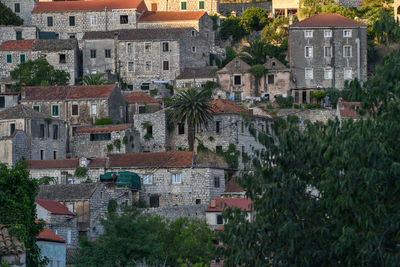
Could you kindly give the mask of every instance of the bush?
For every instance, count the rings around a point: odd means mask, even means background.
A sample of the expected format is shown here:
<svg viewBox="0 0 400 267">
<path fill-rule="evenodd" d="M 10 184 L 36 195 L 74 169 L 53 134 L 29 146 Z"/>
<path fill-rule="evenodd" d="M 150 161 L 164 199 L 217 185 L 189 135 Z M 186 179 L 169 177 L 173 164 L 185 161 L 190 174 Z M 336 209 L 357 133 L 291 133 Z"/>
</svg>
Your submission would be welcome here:
<svg viewBox="0 0 400 267">
<path fill-rule="evenodd" d="M 115 139 L 114 142 L 114 144 L 117 150 L 120 151 L 121 145 L 121 140 L 119 139 Z"/>
<path fill-rule="evenodd" d="M 311 98 L 316 98 L 314 99 L 319 100 L 324 99 L 327 94 L 325 91 L 315 91 L 317 92 L 313 92 L 311 95 Z"/>
<path fill-rule="evenodd" d="M 102 118 L 97 119 L 94 124 L 95 125 L 109 125 L 113 124 L 113 120 L 110 118 L 106 117 L 102 117 Z"/>
<path fill-rule="evenodd" d="M 158 90 L 157 89 L 153 89 L 149 91 L 151 96 L 156 96 L 158 94 Z"/>
<path fill-rule="evenodd" d="M 306 108 L 309 109 L 316 109 L 321 108 L 321 105 L 317 103 L 314 103 L 310 104 L 306 104 Z"/>
<path fill-rule="evenodd" d="M 227 40 L 231 35 L 232 37 L 233 42 L 236 42 L 246 35 L 244 28 L 240 25 L 241 19 L 237 17 L 230 16 L 223 21 L 221 25 L 220 35 L 222 40 Z"/>
<path fill-rule="evenodd" d="M 80 166 L 76 168 L 75 171 L 74 175 L 77 177 L 82 177 L 86 176 L 88 170 L 86 170 L 88 169 L 84 167 L 80 167 Z"/>
<path fill-rule="evenodd" d="M 326 91 L 328 97 L 330 102 L 331 106 L 335 108 L 337 104 L 340 94 L 340 90 L 333 88 L 327 88 Z"/>
<path fill-rule="evenodd" d="M 107 147 L 107 151 L 110 152 L 113 150 L 113 144 L 108 144 Z"/>
<path fill-rule="evenodd" d="M 288 108 L 292 107 L 294 101 L 292 96 L 289 96 L 285 98 L 286 97 L 280 96 L 276 96 L 275 98 L 277 103 L 278 103 L 280 108 Z"/>
<path fill-rule="evenodd" d="M 250 33 L 253 31 L 260 31 L 269 23 L 267 11 L 262 8 L 258 7 L 251 7 L 249 8 L 248 8 L 244 11 L 240 20 L 240 24 L 242 27 L 246 32 L 246 33 Z"/>
</svg>

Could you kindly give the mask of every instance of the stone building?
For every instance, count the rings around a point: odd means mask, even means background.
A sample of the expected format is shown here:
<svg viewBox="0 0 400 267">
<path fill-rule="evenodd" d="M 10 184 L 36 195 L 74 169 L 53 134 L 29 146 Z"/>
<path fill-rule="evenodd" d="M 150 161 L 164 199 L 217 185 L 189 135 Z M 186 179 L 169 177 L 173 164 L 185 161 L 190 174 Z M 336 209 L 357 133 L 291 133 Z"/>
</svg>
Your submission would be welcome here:
<svg viewBox="0 0 400 267">
<path fill-rule="evenodd" d="M 125 102 L 117 85 L 96 85 L 94 86 L 49 86 L 23 87 L 21 95 L 21 103 L 38 110 L 50 117 L 64 120 L 69 123 L 70 128 L 69 135 L 73 143 L 73 132 L 80 126 L 89 126 L 94 124 L 97 119 L 102 118 L 111 118 L 114 123 L 121 123 L 125 122 Z"/>
<path fill-rule="evenodd" d="M 137 173 L 141 178 L 142 188 L 139 195 L 148 203 L 150 207 L 159 207 L 189 205 L 198 205 L 208 203 L 212 199 L 219 196 L 223 191 L 225 186 L 224 173 L 224 168 L 213 166 L 209 164 L 200 164 L 196 162 L 196 158 L 192 152 L 161 152 L 159 153 L 113 154 L 109 154 L 109 164 L 108 169 L 111 171 L 129 171 Z"/>
<path fill-rule="evenodd" d="M 16 130 L 12 135 L 8 136 L 4 136 L 0 137 L 0 162 L 6 164 L 10 167 L 14 166 L 18 161 L 25 158 L 29 154 L 28 139 L 27 135 L 24 131 Z"/>
<path fill-rule="evenodd" d="M 38 29 L 34 26 L 13 26 L 9 25 L 7 26 L 0 26 L 0 44 L 5 41 L 10 40 L 28 40 L 37 39 L 38 37 Z"/>
<path fill-rule="evenodd" d="M 206 83 L 209 81 L 211 82 L 215 82 L 216 78 L 215 77 L 215 71 L 218 69 L 214 66 L 206 66 L 204 67 L 190 68 L 186 68 L 182 71 L 178 77 L 176 77 L 175 86 L 176 89 L 195 88 L 204 88 Z"/>
<path fill-rule="evenodd" d="M 61 39 L 75 38 L 81 40 L 85 32 L 94 31 L 111 31 L 119 29 L 129 29 L 136 28 L 137 19 L 147 8 L 144 2 L 140 0 L 127 1 L 123 0 L 107 0 L 103 1 L 66 1 L 38 2 L 32 12 L 34 24 L 42 31 L 57 32 Z"/>
<path fill-rule="evenodd" d="M 80 236 L 87 236 L 91 240 L 102 234 L 104 230 L 100 222 L 101 219 L 105 218 L 107 211 L 108 203 L 112 200 L 116 201 L 119 205 L 132 205 L 132 192 L 126 188 L 107 188 L 105 184 L 101 183 L 89 183 L 87 184 L 75 184 L 53 185 L 41 185 L 37 197 L 38 199 L 53 200 L 60 202 L 76 214 L 78 231 Z"/>
<path fill-rule="evenodd" d="M 67 247 L 79 247 L 78 237 L 77 218 L 73 212 L 71 211 L 73 206 L 70 206 L 71 210 L 67 207 L 57 201 L 51 200 L 35 199 L 37 218 L 42 220 L 47 223 L 47 227 L 51 230 L 56 234 L 65 240 Z"/>
<path fill-rule="evenodd" d="M 68 128 L 66 123 L 59 119 L 49 119 L 45 114 L 28 107 L 21 105 L 16 106 L 0 112 L 0 137 L 9 137 L 14 136 L 15 132 L 19 130 L 26 133 L 28 149 L 23 157 L 26 159 L 42 160 L 47 159 L 54 159 L 65 158 L 66 154 L 68 138 Z"/>
<path fill-rule="evenodd" d="M 74 157 L 80 157 L 103 158 L 109 153 L 135 153 L 140 151 L 140 146 L 139 133 L 134 131 L 132 128 L 132 124 L 121 124 L 119 125 L 114 125 L 106 126 L 108 125 L 93 127 L 84 127 L 76 130 L 74 138 Z"/>
<path fill-rule="evenodd" d="M 124 96 L 125 101 L 127 106 L 127 114 L 128 122 L 133 123 L 133 118 L 134 114 L 151 113 L 153 113 L 160 110 L 161 106 L 157 99 L 154 98 L 143 92 L 134 92 Z"/>
<path fill-rule="evenodd" d="M 219 9 L 220 0 L 203 1 L 205 0 L 185 0 L 181 1 L 175 0 L 168 1 L 156 0 L 145 0 L 146 5 L 150 11 L 179 11 L 184 12 L 197 11 L 201 11 L 206 12 L 210 14 L 216 14 Z"/>
<path fill-rule="evenodd" d="M 34 9 L 36 2 L 35 0 L 1 0 L 1 2 L 9 8 L 24 21 L 23 25 L 26 26 L 30 26 L 34 25 L 33 21 L 32 20 L 32 10 Z"/>
<path fill-rule="evenodd" d="M 107 72 L 115 74 L 116 70 L 128 85 L 128 90 L 141 90 L 158 89 L 160 84 L 172 82 L 184 68 L 188 67 L 205 66 L 209 61 L 209 43 L 193 28 L 169 28 L 167 29 L 140 29 L 122 30 L 115 32 L 89 32 L 84 35 L 83 62 L 83 68 L 86 73 Z"/>
<path fill-rule="evenodd" d="M 51 66 L 52 65 L 56 70 L 62 70 L 67 72 L 70 76 L 69 84 L 75 84 L 78 78 L 79 70 L 78 58 L 79 54 L 77 42 L 76 40 L 71 39 L 69 40 L 12 40 L 3 42 L 0 46 L 0 78 L 7 78 L 11 76 L 10 72 L 14 70 L 20 63 L 23 63 L 29 60 L 34 60 L 40 58 L 45 58 Z"/>
<path fill-rule="evenodd" d="M 48 260 L 48 265 L 53 266 L 66 267 L 66 241 L 55 233 L 49 229 L 45 227 L 39 234 L 36 238 L 36 243 L 40 250 L 40 256 L 44 258 L 45 256 Z"/>
<path fill-rule="evenodd" d="M 20 94 L 19 92 L 9 92 L 4 91 L 0 92 L 0 111 L 2 111 L 4 110 L 15 106 L 18 105 Z"/>
<path fill-rule="evenodd" d="M 289 27 L 289 48 L 291 75 L 291 93 L 297 103 L 310 103 L 311 92 L 328 88 L 344 89 L 345 81 L 350 81 L 356 78 L 363 83 L 367 78 L 367 48 L 366 25 L 354 21 L 337 14 L 319 14 L 294 24 Z"/>
<path fill-rule="evenodd" d="M 260 90 L 261 96 L 265 99 L 274 100 L 276 95 L 286 95 L 290 94 L 290 69 L 283 64 L 275 58 L 271 58 L 267 57 L 267 61 L 264 66 L 267 72 L 260 80 Z"/>
</svg>

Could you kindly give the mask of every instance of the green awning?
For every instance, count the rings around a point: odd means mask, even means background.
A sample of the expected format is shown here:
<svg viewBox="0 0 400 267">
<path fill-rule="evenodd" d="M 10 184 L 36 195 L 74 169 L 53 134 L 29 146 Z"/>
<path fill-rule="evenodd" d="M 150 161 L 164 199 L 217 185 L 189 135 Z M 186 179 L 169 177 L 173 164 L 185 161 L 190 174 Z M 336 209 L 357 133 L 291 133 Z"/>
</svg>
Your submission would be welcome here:
<svg viewBox="0 0 400 267">
<path fill-rule="evenodd" d="M 103 182 L 107 182 L 116 181 L 117 188 L 118 187 L 127 187 L 133 190 L 140 190 L 141 188 L 140 178 L 139 175 L 133 172 L 108 172 L 100 176 L 100 181 Z"/>
</svg>

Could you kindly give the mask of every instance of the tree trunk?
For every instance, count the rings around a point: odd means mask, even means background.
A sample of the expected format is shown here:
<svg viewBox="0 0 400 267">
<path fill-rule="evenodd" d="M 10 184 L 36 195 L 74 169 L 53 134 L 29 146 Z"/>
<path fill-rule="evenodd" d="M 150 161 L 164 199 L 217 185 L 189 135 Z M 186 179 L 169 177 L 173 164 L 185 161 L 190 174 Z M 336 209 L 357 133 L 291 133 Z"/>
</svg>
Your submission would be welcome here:
<svg viewBox="0 0 400 267">
<path fill-rule="evenodd" d="M 193 152 L 194 150 L 195 133 L 195 125 L 193 124 L 188 124 L 188 139 L 189 151 Z"/>
</svg>

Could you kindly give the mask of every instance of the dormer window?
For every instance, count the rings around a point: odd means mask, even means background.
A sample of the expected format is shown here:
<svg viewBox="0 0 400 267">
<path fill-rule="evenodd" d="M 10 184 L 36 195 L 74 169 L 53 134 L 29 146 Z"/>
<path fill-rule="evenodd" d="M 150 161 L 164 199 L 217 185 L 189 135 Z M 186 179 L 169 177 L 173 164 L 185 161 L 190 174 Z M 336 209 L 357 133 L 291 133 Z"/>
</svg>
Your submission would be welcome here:
<svg viewBox="0 0 400 267">
<path fill-rule="evenodd" d="M 276 65 L 275 61 L 274 63 L 273 61 L 271 65 L 273 66 L 271 67 L 273 67 L 277 66 Z"/>
<path fill-rule="evenodd" d="M 240 67 L 240 60 L 236 60 L 235 63 L 235 67 Z"/>
</svg>

